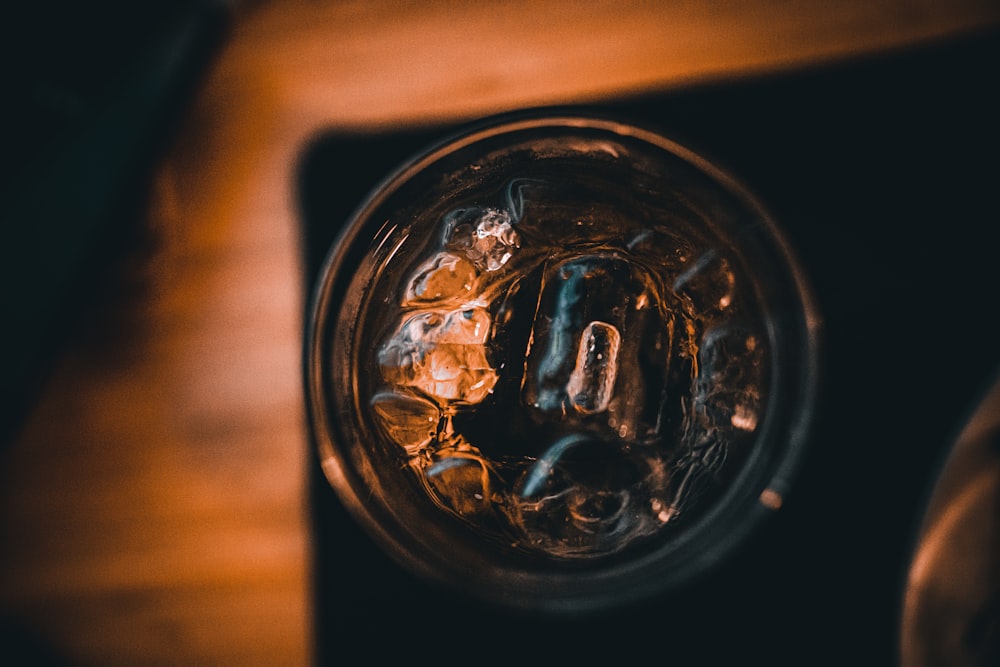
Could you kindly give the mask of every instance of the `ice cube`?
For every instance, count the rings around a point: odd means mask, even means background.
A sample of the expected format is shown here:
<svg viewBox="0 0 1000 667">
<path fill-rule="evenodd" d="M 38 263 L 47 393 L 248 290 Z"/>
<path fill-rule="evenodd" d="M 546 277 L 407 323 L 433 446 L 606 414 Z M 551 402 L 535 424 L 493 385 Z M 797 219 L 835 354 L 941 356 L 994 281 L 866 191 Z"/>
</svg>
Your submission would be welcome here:
<svg viewBox="0 0 1000 667">
<path fill-rule="evenodd" d="M 613 252 L 580 255 L 548 267 L 543 278 L 525 363 L 521 390 L 523 403 L 533 409 L 540 420 L 557 419 L 577 423 L 587 420 L 596 428 L 595 415 L 606 413 L 601 429 L 619 438 L 642 439 L 657 433 L 673 342 L 668 310 L 652 278 L 644 268 Z"/>
<path fill-rule="evenodd" d="M 409 315 L 379 352 L 379 361 L 384 379 L 389 383 L 417 390 L 443 404 L 453 403 L 476 404 L 485 399 L 491 392 L 499 377 L 486 356 L 490 327 L 490 314 L 481 306 L 469 305 L 457 310 L 431 310 Z"/>
<path fill-rule="evenodd" d="M 697 257 L 674 279 L 673 290 L 690 298 L 697 312 L 723 311 L 733 303 L 736 282 L 735 274 L 728 259 L 717 250 L 711 249 Z"/>
<path fill-rule="evenodd" d="M 453 511 L 463 516 L 480 515 L 491 511 L 494 492 L 493 474 L 489 464 L 474 448 L 462 449 L 454 448 L 437 452 L 432 463 L 422 471 L 435 498 Z"/>
<path fill-rule="evenodd" d="M 402 305 L 426 304 L 441 301 L 464 300 L 469 299 L 476 289 L 478 280 L 478 272 L 469 260 L 451 253 L 439 252 L 419 266 L 407 286 Z"/>
<path fill-rule="evenodd" d="M 512 216 L 508 211 L 494 208 L 456 210 L 452 217 L 449 238 L 446 245 L 449 250 L 462 252 L 480 269 L 490 272 L 495 272 L 505 265 L 520 246 L 520 238 L 513 225 Z"/>
<path fill-rule="evenodd" d="M 617 375 L 618 357 L 621 338 L 617 328 L 604 322 L 594 321 L 585 327 L 580 337 L 575 367 L 571 373 L 566 388 L 569 399 L 574 408 L 581 413 L 592 414 L 606 410 L 613 393 Z"/>
<path fill-rule="evenodd" d="M 416 456 L 436 438 L 437 426 L 440 420 L 440 409 L 427 400 L 394 392 L 389 391 L 377 393 L 372 399 L 371 404 L 377 421 L 388 437 L 404 448 L 409 457 Z"/>
<path fill-rule="evenodd" d="M 511 500 L 513 525 L 522 531 L 529 543 L 562 555 L 591 551 L 614 552 L 635 538 L 656 531 L 664 523 L 662 498 L 668 486 L 669 478 L 661 462 L 637 448 L 624 448 L 615 443 L 596 439 L 580 434 L 573 434 L 555 441 L 523 475 Z"/>
</svg>

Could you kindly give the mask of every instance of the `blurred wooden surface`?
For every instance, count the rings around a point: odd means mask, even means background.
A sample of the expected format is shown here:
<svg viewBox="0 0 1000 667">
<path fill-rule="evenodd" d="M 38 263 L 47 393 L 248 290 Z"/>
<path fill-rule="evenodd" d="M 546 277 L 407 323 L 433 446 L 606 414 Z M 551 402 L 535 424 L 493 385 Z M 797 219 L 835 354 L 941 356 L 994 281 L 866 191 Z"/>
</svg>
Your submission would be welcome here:
<svg viewBox="0 0 1000 667">
<path fill-rule="evenodd" d="M 585 101 L 822 63 L 965 33 L 998 24 L 997 2 L 795 2 L 758 0 L 744 3 L 654 2 L 340 2 L 277 0 L 237 6 L 235 27 L 158 172 L 148 216 L 149 247 L 129 260 L 111 294 L 82 321 L 18 438 L 0 456 L 0 617 L 72 665 L 303 665 L 310 659 L 309 577 L 305 495 L 306 434 L 299 372 L 302 299 L 294 183 L 296 160 L 309 138 L 328 127 L 365 128 L 465 118 L 526 105 Z"/>
</svg>

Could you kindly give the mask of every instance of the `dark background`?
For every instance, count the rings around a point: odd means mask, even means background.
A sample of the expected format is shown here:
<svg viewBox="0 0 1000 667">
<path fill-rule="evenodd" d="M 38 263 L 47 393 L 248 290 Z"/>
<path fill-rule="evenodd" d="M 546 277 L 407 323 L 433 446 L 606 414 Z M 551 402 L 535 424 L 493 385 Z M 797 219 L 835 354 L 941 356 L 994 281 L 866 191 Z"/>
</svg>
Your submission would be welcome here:
<svg viewBox="0 0 1000 667">
<path fill-rule="evenodd" d="M 5 236 L 0 246 L 0 299 L 14 326 L 6 326 L 0 392 L 0 443 L 14 438 L 48 376 L 49 366 L 86 312 L 101 303 L 101 295 L 121 263 L 141 255 L 137 252 L 148 239 L 143 222 L 153 175 L 173 140 L 211 64 L 226 40 L 234 15 L 223 0 L 188 0 L 139 2 L 104 0 L 89 2 L 58 1 L 10 4 L 0 19 L 5 100 L 0 108 L 0 211 Z"/>
</svg>

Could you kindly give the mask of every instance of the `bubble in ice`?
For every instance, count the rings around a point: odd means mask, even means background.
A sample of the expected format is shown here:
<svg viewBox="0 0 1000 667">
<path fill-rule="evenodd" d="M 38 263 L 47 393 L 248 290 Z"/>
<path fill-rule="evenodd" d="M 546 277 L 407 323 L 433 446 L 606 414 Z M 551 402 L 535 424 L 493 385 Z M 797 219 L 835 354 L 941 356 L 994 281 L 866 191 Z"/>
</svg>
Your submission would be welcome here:
<svg viewBox="0 0 1000 667">
<path fill-rule="evenodd" d="M 728 466 L 757 428 L 766 378 L 764 339 L 752 317 L 751 291 L 741 284 L 737 266 L 726 250 L 679 217 L 677 206 L 640 213 L 612 197 L 556 179 L 513 179 L 499 189 L 498 204 L 470 202 L 438 214 L 436 230 L 401 275 L 372 352 L 381 380 L 369 398 L 379 429 L 436 506 L 493 539 L 553 558 L 591 558 L 613 553 L 667 531 L 697 511 L 701 498 L 725 487 Z"/>
</svg>

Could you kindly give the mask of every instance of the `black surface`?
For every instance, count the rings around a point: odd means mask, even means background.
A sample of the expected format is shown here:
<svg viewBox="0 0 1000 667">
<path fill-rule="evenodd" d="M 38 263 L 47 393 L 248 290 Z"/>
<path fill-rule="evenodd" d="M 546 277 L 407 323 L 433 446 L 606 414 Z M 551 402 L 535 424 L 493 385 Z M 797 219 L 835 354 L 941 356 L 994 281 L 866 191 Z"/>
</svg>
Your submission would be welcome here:
<svg viewBox="0 0 1000 667">
<path fill-rule="evenodd" d="M 510 615 L 431 590 L 388 561 L 349 518 L 321 473 L 315 451 L 309 451 L 317 664 L 344 664 L 349 656 L 471 664 L 501 660 L 513 664 L 637 664 L 893 665 L 897 662 L 898 623 L 905 572 L 926 492 L 942 456 L 1000 364 L 996 330 L 997 262 L 993 228 L 998 224 L 998 105 L 993 94 L 998 48 L 996 34 L 807 71 L 610 103 L 603 109 L 617 117 L 649 124 L 719 163 L 757 193 L 778 219 L 810 276 L 825 323 L 825 351 L 821 409 L 803 471 L 782 510 L 738 555 L 705 580 L 644 606 L 599 617 L 561 621 Z M 299 181 L 306 282 L 310 287 L 335 233 L 371 187 L 415 150 L 455 129 L 424 127 L 359 136 L 332 132 L 316 138 L 304 151 Z"/>
</svg>

